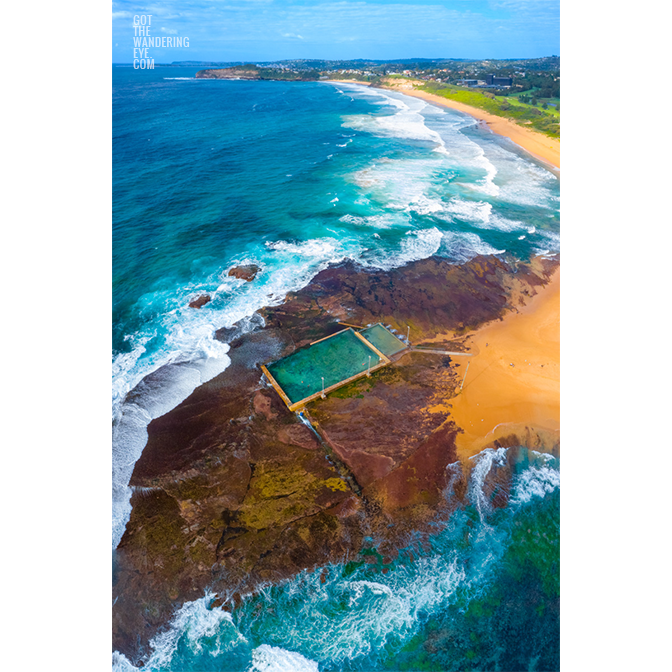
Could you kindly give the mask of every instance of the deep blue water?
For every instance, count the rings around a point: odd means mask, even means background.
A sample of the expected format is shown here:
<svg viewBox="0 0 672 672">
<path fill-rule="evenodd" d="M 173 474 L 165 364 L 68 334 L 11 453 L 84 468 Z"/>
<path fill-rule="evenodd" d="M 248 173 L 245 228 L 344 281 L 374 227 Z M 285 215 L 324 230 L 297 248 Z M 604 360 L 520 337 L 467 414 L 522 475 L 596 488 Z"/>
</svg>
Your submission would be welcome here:
<svg viewBox="0 0 672 672">
<path fill-rule="evenodd" d="M 146 424 L 176 405 L 198 385 L 226 369 L 228 346 L 213 339 L 215 330 L 249 318 L 260 307 L 281 302 L 287 291 L 299 289 L 330 262 L 350 258 L 368 266 L 388 268 L 437 253 L 459 264 L 478 254 L 511 254 L 519 258 L 559 251 L 559 179 L 508 141 L 479 128 L 471 117 L 398 94 L 342 84 L 194 80 L 195 68 L 158 68 L 153 71 L 113 68 L 113 503 L 113 546 L 117 544 L 130 513 L 128 479 L 146 441 Z M 226 276 L 232 264 L 255 262 L 262 270 L 252 283 Z M 213 300 L 199 311 L 188 307 L 188 301 L 206 291 Z M 305 649 L 308 659 L 320 661 L 320 669 L 338 669 L 339 664 Z M 450 602 L 431 622 L 439 625 L 461 607 Z M 459 635 L 437 635 L 443 652 L 461 640 Z M 162 669 L 229 669 L 220 667 L 195 667 L 187 663 Z M 260 644 L 286 640 L 260 637 Z M 423 637 L 423 624 L 414 636 Z M 240 660 L 250 659 L 249 649 Z"/>
</svg>

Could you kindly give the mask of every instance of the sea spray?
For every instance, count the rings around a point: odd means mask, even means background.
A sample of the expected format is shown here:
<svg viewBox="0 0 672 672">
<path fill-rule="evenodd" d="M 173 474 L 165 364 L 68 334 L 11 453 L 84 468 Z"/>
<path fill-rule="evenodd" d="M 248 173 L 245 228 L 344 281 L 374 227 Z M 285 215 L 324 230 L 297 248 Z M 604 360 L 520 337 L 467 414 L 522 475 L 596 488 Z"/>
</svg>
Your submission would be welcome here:
<svg viewBox="0 0 672 672">
<path fill-rule="evenodd" d="M 270 270 L 265 274 L 265 281 L 252 285 L 241 280 L 213 278 L 218 284 L 212 293 L 224 304 L 220 310 L 212 311 L 196 321 L 189 312 L 181 321 L 175 319 L 175 310 L 161 317 L 164 346 L 159 355 L 141 360 L 147 345 L 152 339 L 151 329 L 157 330 L 157 326 L 146 326 L 142 335 L 135 335 L 136 346 L 131 353 L 122 353 L 115 358 L 113 412 L 113 549 L 118 545 L 131 512 L 129 483 L 133 468 L 147 442 L 147 425 L 154 419 L 173 409 L 199 386 L 225 370 L 231 361 L 227 355 L 229 346 L 215 339 L 216 328 L 238 326 L 239 336 L 264 324 L 254 313 L 262 307 L 282 303 L 287 292 L 301 289 L 319 271 L 345 258 L 343 241 L 325 238 L 298 243 L 279 241 L 268 242 L 264 267 Z M 182 309 L 196 314 L 194 309 Z"/>
</svg>

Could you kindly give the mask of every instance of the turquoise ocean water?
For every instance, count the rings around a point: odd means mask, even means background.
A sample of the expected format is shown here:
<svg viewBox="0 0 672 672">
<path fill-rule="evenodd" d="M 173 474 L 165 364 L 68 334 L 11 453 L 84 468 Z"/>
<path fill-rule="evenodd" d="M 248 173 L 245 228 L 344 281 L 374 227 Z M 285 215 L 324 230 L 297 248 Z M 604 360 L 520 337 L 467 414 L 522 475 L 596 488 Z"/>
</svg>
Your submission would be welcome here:
<svg viewBox="0 0 672 672">
<path fill-rule="evenodd" d="M 479 127 L 471 117 L 395 93 L 342 84 L 194 80 L 195 68 L 159 68 L 153 71 L 113 68 L 113 548 L 120 539 L 130 511 L 128 480 L 145 443 L 147 423 L 175 406 L 198 385 L 226 370 L 228 345 L 214 340 L 214 331 L 242 320 L 255 327 L 254 310 L 281 302 L 288 291 L 299 289 L 331 262 L 352 258 L 364 266 L 389 268 L 436 254 L 460 264 L 479 254 L 508 254 L 520 258 L 559 252 L 559 177 L 506 140 Z M 446 524 L 439 521 L 432 541 L 402 555 L 386 575 L 375 565 L 345 564 L 331 567 L 324 585 L 310 572 L 246 601 L 233 616 L 207 608 L 209 597 L 185 606 L 156 647 L 150 670 L 552 669 L 557 656 L 557 535 L 559 487 L 555 459 L 535 456 L 521 466 L 519 487 L 527 492 L 503 510 L 487 511 L 478 498 Z M 250 262 L 262 268 L 252 283 L 226 276 L 231 265 Z M 206 291 L 214 299 L 200 311 L 188 308 L 188 301 Z M 115 668 L 126 669 L 128 663 L 116 655 Z M 510 592 L 522 596 L 520 604 L 510 604 Z M 525 660 L 523 668 L 506 667 L 514 660 Z M 487 453 L 477 457 L 485 463 L 498 457 Z M 530 572 L 522 572 L 522 559 L 530 563 Z"/>
</svg>

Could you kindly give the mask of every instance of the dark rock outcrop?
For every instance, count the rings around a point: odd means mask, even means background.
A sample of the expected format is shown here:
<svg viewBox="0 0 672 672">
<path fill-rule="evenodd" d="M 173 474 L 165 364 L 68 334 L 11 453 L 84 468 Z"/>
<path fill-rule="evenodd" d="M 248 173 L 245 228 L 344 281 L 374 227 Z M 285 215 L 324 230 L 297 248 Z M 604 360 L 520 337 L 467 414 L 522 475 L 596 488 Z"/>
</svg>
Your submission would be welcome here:
<svg viewBox="0 0 672 672">
<path fill-rule="evenodd" d="M 248 281 L 252 281 L 256 276 L 260 269 L 257 265 L 252 264 L 248 265 L 235 266 L 228 271 L 228 277 L 234 277 Z"/>
<path fill-rule="evenodd" d="M 196 308 L 200 308 L 202 307 L 211 301 L 211 297 L 207 294 L 203 294 L 189 302 L 189 307 Z"/>
</svg>

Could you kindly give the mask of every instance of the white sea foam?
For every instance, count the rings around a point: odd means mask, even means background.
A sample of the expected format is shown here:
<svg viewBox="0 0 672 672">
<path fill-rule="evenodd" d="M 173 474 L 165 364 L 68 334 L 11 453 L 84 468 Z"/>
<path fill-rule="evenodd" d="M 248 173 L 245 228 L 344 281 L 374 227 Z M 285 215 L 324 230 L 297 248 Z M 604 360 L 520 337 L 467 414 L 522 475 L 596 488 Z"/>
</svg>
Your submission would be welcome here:
<svg viewBox="0 0 672 672">
<path fill-rule="evenodd" d="M 488 499 L 483 492 L 483 488 L 486 478 L 493 466 L 504 466 L 506 460 L 507 448 L 502 448 L 494 449 L 488 448 L 469 459 L 474 460 L 474 466 L 471 472 L 469 484 L 469 496 L 472 503 L 478 511 L 482 523 L 486 525 L 485 519 L 492 511 L 492 507 Z"/>
<path fill-rule="evenodd" d="M 367 90 L 367 94 L 395 110 L 394 114 L 376 115 L 348 115 L 343 118 L 343 127 L 366 132 L 381 137 L 391 137 L 409 140 L 416 140 L 434 143 L 436 150 L 445 149 L 445 143 L 439 134 L 425 125 L 425 120 L 420 111 L 428 105 L 424 101 L 407 97 L 400 97 L 379 91 Z"/>
<path fill-rule="evenodd" d="M 441 245 L 443 234 L 437 227 L 428 229 L 408 231 L 405 238 L 401 241 L 400 248 L 392 252 L 385 251 L 378 249 L 367 255 L 362 255 L 359 260 L 360 264 L 366 267 L 372 267 L 387 270 L 415 261 L 429 257 L 437 253 Z"/>
<path fill-rule="evenodd" d="M 318 663 L 308 659 L 296 652 L 288 651 L 279 647 L 264 644 L 253 650 L 252 654 L 253 660 L 248 672 L 318 672 Z"/>
<path fill-rule="evenodd" d="M 352 175 L 352 180 L 367 196 L 369 200 L 381 204 L 385 209 L 424 215 L 440 212 L 444 206 L 438 192 L 450 179 L 450 174 L 441 164 L 441 159 L 425 158 L 406 158 L 404 159 L 388 159 L 382 160 Z"/>
<path fill-rule="evenodd" d="M 382 229 L 388 229 L 397 226 L 411 226 L 410 218 L 405 213 L 386 213 L 367 216 L 358 216 L 347 214 L 339 218 L 340 222 L 361 226 L 372 227 Z"/>
<path fill-rule="evenodd" d="M 553 190 L 557 184 L 557 177 L 549 171 L 537 166 L 530 160 L 497 144 L 493 144 L 487 148 L 491 159 L 499 167 L 499 176 L 498 180 L 499 188 L 498 198 L 502 201 L 527 206 L 534 206 L 548 208 L 556 208 L 559 201 Z"/>
<path fill-rule="evenodd" d="M 524 504 L 529 502 L 535 497 L 542 498 L 551 493 L 555 490 L 560 487 L 560 474 L 558 470 L 548 466 L 540 466 L 542 467 L 531 466 L 522 473 L 516 480 L 513 493 L 510 501 L 513 504 Z"/>
<path fill-rule="evenodd" d="M 463 131 L 474 124 L 473 118 L 455 111 L 442 109 L 396 92 L 381 92 L 369 90 L 358 93 L 360 97 L 365 97 L 382 102 L 398 111 L 393 115 L 379 117 L 357 118 L 357 123 L 373 134 L 431 141 L 437 143 L 433 150 L 442 158 L 447 166 L 462 171 L 471 169 L 482 176 L 478 179 L 464 184 L 464 189 L 497 197 L 506 202 L 552 208 L 557 208 L 558 198 L 551 189 L 558 179 L 552 172 L 538 166 L 529 158 L 519 155 L 518 149 L 511 145 L 512 149 L 498 142 L 487 142 L 482 145 L 466 135 Z"/>
<path fill-rule="evenodd" d="M 445 206 L 444 210 L 447 214 L 456 216 L 463 220 L 473 223 L 483 225 L 489 222 L 492 215 L 492 204 L 487 202 L 479 201 L 465 200 L 454 196 Z"/>
<path fill-rule="evenodd" d="M 122 371 L 117 360 L 115 370 L 115 391 L 119 396 L 122 390 L 134 390 L 133 397 L 125 400 L 118 396 L 115 400 L 112 433 L 113 449 L 112 472 L 113 500 L 112 542 L 115 549 L 121 539 L 131 512 L 130 498 L 132 493 L 128 485 L 135 463 L 139 458 L 148 438 L 147 427 L 151 420 L 159 417 L 174 408 L 198 387 L 223 371 L 231 361 L 227 355 L 229 345 L 214 340 L 214 328 L 206 329 L 200 328 L 190 335 L 181 324 L 166 340 L 169 348 L 162 356 L 134 369 L 128 368 Z M 122 360 L 126 368 L 140 357 L 134 352 Z M 139 345 L 139 349 L 144 351 L 144 345 Z"/>
<path fill-rule="evenodd" d="M 351 228 L 353 238 L 343 238 L 344 227 L 333 236 L 303 241 L 269 241 L 254 260 L 237 259 L 231 263 L 258 263 L 263 272 L 251 283 L 225 275 L 230 264 L 219 274 L 171 292 L 149 293 L 138 301 L 136 312 L 146 318 L 146 327 L 128 337 L 130 352 L 118 353 L 113 360 L 113 512 L 113 538 L 115 547 L 123 533 L 130 511 L 128 480 L 147 439 L 147 423 L 180 403 L 194 388 L 224 370 L 229 363 L 228 346 L 214 339 L 215 330 L 244 320 L 262 306 L 280 304 L 288 292 L 300 289 L 322 268 L 350 257 L 367 266 L 388 269 L 436 254 L 461 264 L 476 256 L 503 253 L 485 241 L 488 235 L 450 230 L 454 223 L 505 232 L 522 229 L 534 234 L 536 229 L 498 213 L 498 199 L 557 208 L 557 198 L 551 192 L 557 182 L 555 176 L 491 142 L 486 151 L 462 132 L 474 121 L 464 115 L 439 109 L 401 94 L 373 91 L 352 84 L 352 96 L 382 102 L 390 114 L 363 117 L 354 123 L 376 134 L 429 142 L 432 151 L 403 158 L 376 158 L 375 164 L 350 176 L 361 191 L 355 202 L 375 214 L 342 215 L 340 222 L 375 230 L 417 227 L 418 216 L 433 219 L 428 228 L 412 228 L 395 249 L 365 249 L 381 236 Z M 559 235 L 546 232 L 537 242 L 539 254 L 551 255 L 559 250 Z M 201 310 L 188 309 L 188 300 L 207 291 L 213 300 Z M 343 133 L 346 146 L 353 138 Z M 346 127 L 354 118 L 343 119 Z"/>
<path fill-rule="evenodd" d="M 444 156 L 448 166 L 461 170 L 470 169 L 482 176 L 467 186 L 472 191 L 477 191 L 492 196 L 498 196 L 499 188 L 495 181 L 499 171 L 490 154 L 486 154 L 484 148 L 463 133 L 463 129 L 473 125 L 473 119 L 451 110 L 446 110 L 430 105 L 420 110 L 426 125 L 441 138 L 441 143 L 434 151 Z"/>
<path fill-rule="evenodd" d="M 482 255 L 503 254 L 506 250 L 498 250 L 481 239 L 477 234 L 465 232 L 455 232 L 449 231 L 444 233 L 441 246 L 437 252 L 440 256 L 446 257 L 458 263 L 465 263 L 477 256 Z"/>
<path fill-rule="evenodd" d="M 474 577 L 473 572 L 469 577 L 454 552 L 418 557 L 415 563 L 397 567 L 385 577 L 379 575 L 379 580 L 344 578 L 344 566 L 333 566 L 322 581 L 319 572 L 305 572 L 283 584 L 282 591 L 262 595 L 263 602 L 270 607 L 279 599 L 284 617 L 275 622 L 272 630 L 274 639 L 288 649 L 301 651 L 312 659 L 327 661 L 336 666 L 383 650 L 391 641 L 405 641 L 417 633 L 425 617 L 449 603 L 458 588 L 467 586 Z"/>
<path fill-rule="evenodd" d="M 136 672 L 141 669 L 136 667 L 121 653 L 117 651 L 114 651 L 112 657 L 112 672 Z"/>
<path fill-rule="evenodd" d="M 560 251 L 560 234 L 552 231 L 543 230 L 537 232 L 540 239 L 541 237 L 540 244 L 533 249 L 534 254 L 541 257 L 548 258 L 555 256 Z"/>
<path fill-rule="evenodd" d="M 549 243 L 552 250 L 557 251 L 560 249 L 560 236 L 559 232 L 545 230 L 538 233 Z"/>
<path fill-rule="evenodd" d="M 383 97 L 386 103 L 398 110 L 395 114 L 379 117 L 368 116 L 356 119 L 359 126 L 365 125 L 369 132 L 380 135 L 436 142 L 433 153 L 437 160 L 400 159 L 380 161 L 355 175 L 355 182 L 364 190 L 370 189 L 377 200 L 382 200 L 389 207 L 411 208 L 418 203 L 421 196 L 435 201 L 435 210 L 414 210 L 420 214 L 438 213 L 440 200 L 429 193 L 428 188 L 441 183 L 441 173 L 448 182 L 453 174 L 472 171 L 476 179 L 469 181 L 460 181 L 457 188 L 466 194 L 484 194 L 511 203 L 556 208 L 558 200 L 550 188 L 557 181 L 554 175 L 512 152 L 493 143 L 482 146 L 463 133 L 463 129 L 474 123 L 452 112 L 449 114 L 398 93 Z M 509 231 L 523 225 L 504 222 Z"/>
<path fill-rule="evenodd" d="M 176 652 L 216 656 L 234 654 L 253 658 L 247 672 L 298 672 L 319 670 L 318 661 L 325 661 L 333 669 L 348 667 L 355 660 L 357 669 L 376 668 L 377 655 L 389 655 L 390 647 L 399 647 L 418 634 L 427 619 L 444 611 L 457 597 L 469 600 L 481 594 L 489 585 L 510 542 L 510 528 L 506 525 L 490 525 L 486 521 L 494 512 L 484 492 L 484 485 L 493 468 L 506 465 L 507 448 L 485 450 L 471 458 L 473 462 L 468 489 L 469 500 L 479 513 L 480 522 L 474 527 L 464 511 L 457 510 L 446 523 L 446 533 L 420 549 L 413 545 L 400 551 L 400 561 L 409 548 L 413 554 L 413 562 L 397 561 L 386 574 L 355 571 L 354 575 L 342 564 L 331 565 L 322 571 L 305 571 L 273 587 L 265 586 L 256 595 L 245 598 L 233 617 L 220 608 L 208 609 L 214 595 L 206 593 L 203 598 L 185 604 L 177 611 L 168 628 L 150 642 L 152 654 L 144 670 L 176 669 Z M 515 477 L 509 506 L 512 513 L 535 497 L 544 497 L 559 487 L 559 473 L 552 468 L 556 461 L 551 455 L 530 451 L 530 467 Z M 134 672 L 135 668 L 120 654 L 114 653 L 114 672 Z M 467 529 L 470 549 L 466 555 L 456 548 L 455 539 L 464 540 Z M 265 642 L 249 652 L 251 634 Z M 458 462 L 448 466 L 457 478 L 461 470 Z"/>
<path fill-rule="evenodd" d="M 431 198 L 422 193 L 407 206 L 408 210 L 421 215 L 426 215 L 435 214 L 443 211 L 444 205 L 441 199 Z"/>
<path fill-rule="evenodd" d="M 544 453 L 534 450 L 530 450 L 530 452 L 534 457 L 535 459 L 540 461 L 543 465 L 557 462 L 556 461 L 556 457 L 549 453 Z"/>
<path fill-rule="evenodd" d="M 324 238 L 326 239 L 316 239 L 295 243 L 281 240 L 265 243 L 266 247 L 272 250 L 299 256 L 321 257 L 333 255 L 339 246 L 339 242 L 334 239 Z"/>
<path fill-rule="evenodd" d="M 210 639 L 208 651 L 212 656 L 219 656 L 239 644 L 248 642 L 234 624 L 230 613 L 221 608 L 207 609 L 214 596 L 207 593 L 203 598 L 183 604 L 172 619 L 168 628 L 154 637 L 150 642 L 152 653 L 147 665 L 149 669 L 169 666 L 180 641 L 184 641 L 193 653 L 202 653 L 204 637 Z"/>
<path fill-rule="evenodd" d="M 523 222 L 506 218 L 495 212 L 491 203 L 480 201 L 475 201 L 465 200 L 454 196 L 442 209 L 442 215 L 447 215 L 448 222 L 456 219 L 468 222 L 472 225 L 479 228 L 510 232 L 524 229 L 527 227 Z"/>
<path fill-rule="evenodd" d="M 560 487 L 560 472 L 553 466 L 556 462 L 555 457 L 549 454 L 530 451 L 531 463 L 523 472 L 515 476 L 509 503 L 514 506 L 524 504 L 536 497 L 542 498 Z M 485 481 L 493 466 L 504 466 L 506 462 L 507 448 L 492 449 L 488 448 L 469 459 L 474 461 L 469 484 L 469 495 L 471 503 L 477 508 L 482 523 L 486 524 L 486 517 L 492 513 L 492 507 L 483 491 Z"/>
</svg>

